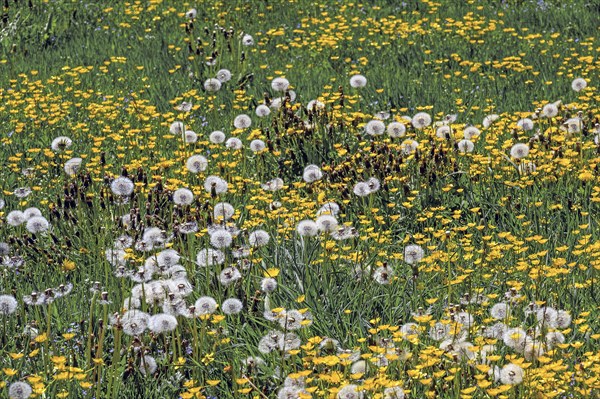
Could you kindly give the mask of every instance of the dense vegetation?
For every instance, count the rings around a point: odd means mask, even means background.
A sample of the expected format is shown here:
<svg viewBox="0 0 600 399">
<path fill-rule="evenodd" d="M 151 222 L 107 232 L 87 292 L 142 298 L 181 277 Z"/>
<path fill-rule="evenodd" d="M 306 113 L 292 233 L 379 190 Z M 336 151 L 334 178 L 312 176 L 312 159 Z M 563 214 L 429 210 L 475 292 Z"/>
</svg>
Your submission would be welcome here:
<svg viewBox="0 0 600 399">
<path fill-rule="evenodd" d="M 122 2 L 4 0 L 0 22 L 0 324 L 0 393 L 1 397 L 98 398 L 494 398 L 594 397 L 600 395 L 599 302 L 600 236 L 600 122 L 598 17 L 600 6 L 592 1 L 382 1 L 378 2 L 201 0 L 195 4 L 156 0 Z"/>
</svg>

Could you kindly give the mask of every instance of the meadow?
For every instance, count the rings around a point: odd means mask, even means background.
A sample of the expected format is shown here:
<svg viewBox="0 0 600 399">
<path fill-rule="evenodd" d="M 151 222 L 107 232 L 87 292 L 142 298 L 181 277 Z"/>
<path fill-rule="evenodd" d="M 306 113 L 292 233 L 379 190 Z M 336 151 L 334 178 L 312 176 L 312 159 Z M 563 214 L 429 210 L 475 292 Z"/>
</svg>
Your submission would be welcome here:
<svg viewBox="0 0 600 399">
<path fill-rule="evenodd" d="M 600 229 L 600 186 L 599 3 L 587 0 L 374 1 L 234 0 L 165 1 L 3 0 L 0 25 L 0 398 L 402 399 L 437 398 L 579 398 L 600 396 Z"/>
</svg>

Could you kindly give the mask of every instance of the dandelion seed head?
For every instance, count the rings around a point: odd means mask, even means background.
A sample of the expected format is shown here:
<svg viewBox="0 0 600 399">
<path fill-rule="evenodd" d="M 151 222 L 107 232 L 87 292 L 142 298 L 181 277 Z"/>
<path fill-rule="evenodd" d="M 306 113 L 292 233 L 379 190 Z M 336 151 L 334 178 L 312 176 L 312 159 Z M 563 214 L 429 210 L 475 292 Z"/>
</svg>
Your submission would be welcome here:
<svg viewBox="0 0 600 399">
<path fill-rule="evenodd" d="M 6 316 L 15 312 L 18 306 L 18 302 L 17 301 L 13 296 L 9 295 L 0 295 L 0 315 L 2 315 Z"/>
<path fill-rule="evenodd" d="M 54 139 L 51 144 L 51 149 L 56 152 L 59 152 L 64 151 L 68 149 L 72 146 L 72 141 L 69 137 L 63 136 L 59 136 Z"/>
<path fill-rule="evenodd" d="M 255 139 L 250 143 L 250 147 L 251 151 L 255 152 L 259 152 L 264 150 L 266 147 L 266 145 L 264 141 L 259 139 Z"/>
<path fill-rule="evenodd" d="M 27 218 L 23 212 L 18 210 L 14 210 L 10 212 L 9 212 L 6 217 L 6 222 L 10 225 L 15 227 L 20 225 L 26 222 Z"/>
<path fill-rule="evenodd" d="M 210 78 L 206 80 L 205 81 L 203 85 L 204 89 L 208 92 L 216 92 L 220 90 L 222 85 L 221 81 L 218 79 L 214 78 Z"/>
<path fill-rule="evenodd" d="M 367 84 L 367 80 L 365 76 L 358 74 L 357 74 L 350 77 L 350 86 L 354 88 L 361 88 L 366 86 Z"/>
<path fill-rule="evenodd" d="M 183 206 L 192 204 L 194 200 L 194 195 L 192 191 L 186 188 L 180 188 L 173 193 L 173 202 L 177 205 Z"/>
<path fill-rule="evenodd" d="M 288 80 L 282 77 L 277 77 L 272 80 L 271 85 L 271 86 L 274 91 L 283 92 L 288 89 L 289 85 L 290 84 Z"/>
<path fill-rule="evenodd" d="M 231 234 L 226 230 L 222 229 L 216 231 L 210 235 L 210 242 L 213 247 L 221 249 L 222 248 L 226 248 L 231 246 L 233 238 Z"/>
<path fill-rule="evenodd" d="M 240 129 L 245 129 L 250 127 L 252 123 L 251 119 L 248 115 L 244 114 L 239 114 L 241 115 L 236 116 L 233 123 L 235 128 Z"/>
<path fill-rule="evenodd" d="M 188 170 L 192 173 L 197 173 L 202 172 L 206 170 L 208 166 L 208 161 L 204 156 L 200 155 L 194 155 L 190 157 L 189 157 L 187 161 L 186 162 L 186 166 Z"/>
<path fill-rule="evenodd" d="M 239 299 L 235 298 L 229 298 L 222 302 L 221 308 L 224 314 L 229 315 L 240 313 L 243 309 L 243 304 Z"/>
<path fill-rule="evenodd" d="M 130 196 L 133 192 L 135 187 L 133 182 L 127 177 L 122 176 L 115 179 L 111 182 L 111 190 L 115 195 L 122 196 Z"/>
<path fill-rule="evenodd" d="M 213 131 L 209 136 L 209 141 L 214 144 L 220 144 L 226 141 L 226 136 L 224 132 L 217 130 L 218 131 Z"/>
<path fill-rule="evenodd" d="M 388 124 L 387 129 L 386 129 L 389 136 L 393 138 L 397 138 L 405 136 L 406 132 L 406 127 L 403 123 L 399 122 L 392 122 Z"/>
<path fill-rule="evenodd" d="M 431 117 L 428 113 L 424 112 L 420 112 L 416 114 L 412 117 L 411 123 L 414 128 L 419 130 L 424 128 L 430 125 L 432 121 Z"/>
<path fill-rule="evenodd" d="M 149 320 L 149 330 L 156 334 L 160 334 L 171 331 L 175 330 L 178 324 L 177 319 L 172 315 L 163 313 L 151 316 Z"/>
<path fill-rule="evenodd" d="M 8 389 L 8 395 L 10 399 L 27 399 L 32 395 L 33 391 L 31 387 L 28 383 L 18 381 L 11 384 Z"/>
<path fill-rule="evenodd" d="M 179 121 L 175 121 L 170 125 L 169 129 L 170 133 L 174 135 L 180 135 L 184 134 L 185 130 L 185 126 L 183 122 Z"/>
<path fill-rule="evenodd" d="M 297 233 L 301 236 L 306 236 L 310 237 L 318 235 L 319 229 L 315 221 L 309 220 L 304 220 L 300 222 L 299 222 L 296 229 Z"/>
<path fill-rule="evenodd" d="M 231 80 L 232 76 L 231 72 L 227 69 L 221 69 L 217 72 L 216 76 L 216 80 L 217 79 L 222 83 L 229 82 L 227 81 Z"/>
<path fill-rule="evenodd" d="M 75 176 L 78 172 L 80 169 L 83 162 L 83 158 L 74 157 L 76 158 L 72 158 L 65 162 L 64 166 L 64 170 L 67 175 L 70 176 Z"/>
<path fill-rule="evenodd" d="M 370 120 L 365 126 L 365 132 L 371 136 L 375 136 L 382 135 L 386 130 L 385 123 L 380 120 Z"/>
<path fill-rule="evenodd" d="M 522 143 L 518 143 L 514 145 L 513 145 L 510 151 L 511 158 L 512 157 L 516 159 L 521 159 L 526 157 L 529 153 L 529 146 L 526 144 Z"/>
<path fill-rule="evenodd" d="M 585 79 L 581 78 L 577 78 L 573 80 L 571 86 L 574 91 L 579 92 L 587 87 L 587 82 Z"/>
<path fill-rule="evenodd" d="M 26 228 L 29 232 L 33 234 L 42 233 L 46 231 L 50 228 L 50 225 L 46 218 L 42 216 L 33 216 L 27 220 L 26 224 Z"/>
<path fill-rule="evenodd" d="M 184 139 L 186 143 L 196 143 L 198 139 L 198 136 L 194 131 L 190 130 L 186 130 L 184 134 Z"/>
<path fill-rule="evenodd" d="M 249 236 L 248 241 L 250 245 L 254 247 L 258 247 L 267 245 L 270 239 L 269 235 L 266 231 L 262 230 L 254 230 Z"/>
</svg>

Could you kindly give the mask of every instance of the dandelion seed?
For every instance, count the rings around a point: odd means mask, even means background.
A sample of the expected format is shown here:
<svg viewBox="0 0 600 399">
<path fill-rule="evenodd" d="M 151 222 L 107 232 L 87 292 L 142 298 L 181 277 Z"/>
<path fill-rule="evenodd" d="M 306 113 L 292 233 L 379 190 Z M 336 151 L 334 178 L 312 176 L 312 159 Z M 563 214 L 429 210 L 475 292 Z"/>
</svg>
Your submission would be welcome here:
<svg viewBox="0 0 600 399">
<path fill-rule="evenodd" d="M 517 122 L 517 126 L 523 130 L 526 131 L 532 130 L 534 127 L 534 121 L 528 118 L 522 118 L 524 119 L 521 119 Z"/>
<path fill-rule="evenodd" d="M 457 147 L 460 152 L 464 154 L 473 152 L 474 148 L 474 143 L 469 140 L 465 139 L 462 139 L 464 140 L 460 140 L 457 144 Z"/>
<path fill-rule="evenodd" d="M 271 278 L 263 278 L 261 281 L 261 290 L 266 293 L 269 293 L 274 292 L 277 287 L 277 282 L 275 279 Z"/>
<path fill-rule="evenodd" d="M 526 144 L 522 143 L 518 143 L 514 145 L 513 145 L 510 152 L 511 157 L 515 158 L 516 159 L 521 159 L 526 157 L 529 153 L 529 146 Z"/>
<path fill-rule="evenodd" d="M 185 17 L 189 19 L 195 19 L 197 15 L 197 10 L 194 8 L 192 8 L 186 12 Z"/>
<path fill-rule="evenodd" d="M 446 125 L 445 125 L 438 127 L 436 130 L 436 137 L 440 138 L 441 139 L 447 139 L 451 138 L 452 131 L 450 127 Z"/>
<path fill-rule="evenodd" d="M 334 216 L 328 215 L 322 215 L 317 218 L 316 223 L 317 227 L 319 231 L 327 233 L 331 233 L 337 230 L 338 226 L 338 223 Z"/>
<path fill-rule="evenodd" d="M 363 75 L 357 74 L 358 75 L 353 75 L 350 79 L 350 86 L 354 88 L 361 88 L 366 86 L 367 84 L 367 79 Z"/>
<path fill-rule="evenodd" d="M 269 181 L 261 185 L 261 188 L 266 191 L 273 191 L 271 192 L 277 191 L 283 188 L 284 184 L 283 180 L 280 178 L 276 178 L 274 179 Z"/>
<path fill-rule="evenodd" d="M 338 215 L 340 211 L 340 207 L 337 203 L 333 202 L 329 202 L 325 204 L 321 206 L 321 207 L 317 212 L 317 216 L 320 216 L 324 214 L 328 214 L 333 216 L 337 216 Z"/>
<path fill-rule="evenodd" d="M 123 332 L 128 335 L 132 336 L 141 334 L 148 328 L 150 317 L 147 313 L 137 310 L 129 310 L 123 314 L 120 320 L 123 328 Z"/>
<path fill-rule="evenodd" d="M 10 399 L 27 399 L 32 395 L 33 391 L 30 385 L 24 382 L 15 382 L 10 385 L 8 391 L 8 395 Z"/>
<path fill-rule="evenodd" d="M 4 242 L 0 242 L 0 257 L 3 256 L 7 256 L 10 252 L 10 248 L 9 244 Z"/>
<path fill-rule="evenodd" d="M 384 285 L 390 284 L 392 281 L 395 274 L 394 270 L 388 266 L 386 264 L 385 266 L 377 267 L 374 272 L 373 275 L 373 279 L 378 283 Z"/>
<path fill-rule="evenodd" d="M 266 145 L 264 141 L 258 139 L 254 139 L 250 144 L 250 147 L 251 151 L 256 152 L 254 153 L 262 151 L 266 148 Z"/>
<path fill-rule="evenodd" d="M 262 230 L 254 230 L 249 236 L 248 241 L 250 245 L 254 247 L 258 247 L 267 245 L 270 239 L 269 235 L 266 231 Z"/>
<path fill-rule="evenodd" d="M 69 148 L 70 148 L 72 144 L 72 140 L 68 137 L 64 136 L 59 136 L 54 139 L 51 144 L 51 149 L 56 152 L 59 152 L 64 151 Z"/>
<path fill-rule="evenodd" d="M 414 128 L 419 130 L 424 128 L 430 125 L 432 121 L 431 117 L 428 113 L 422 112 L 415 114 L 412 119 L 411 122 Z"/>
<path fill-rule="evenodd" d="M 404 261 L 409 264 L 415 264 L 421 261 L 424 256 L 424 250 L 418 245 L 410 245 L 405 248 L 404 255 Z"/>
<path fill-rule="evenodd" d="M 587 87 L 587 82 L 585 79 L 581 78 L 577 78 L 573 80 L 571 86 L 574 91 L 579 92 Z"/>
<path fill-rule="evenodd" d="M 307 183 L 312 183 L 316 181 L 321 180 L 323 177 L 323 173 L 319 167 L 311 164 L 311 165 L 306 166 L 303 173 L 303 180 Z"/>
<path fill-rule="evenodd" d="M 221 69 L 217 72 L 216 76 L 216 80 L 217 79 L 222 83 L 229 82 L 227 81 L 231 80 L 232 76 L 231 72 L 227 69 Z"/>
<path fill-rule="evenodd" d="M 210 236 L 210 242 L 214 247 L 219 249 L 224 248 L 230 247 L 232 243 L 232 235 L 228 231 L 224 230 L 219 230 L 215 232 Z"/>
<path fill-rule="evenodd" d="M 156 257 L 156 261 L 158 265 L 168 267 L 175 265 L 179 262 L 180 258 L 179 254 L 176 250 L 172 249 L 167 249 L 158 253 Z"/>
<path fill-rule="evenodd" d="M 389 387 L 384 389 L 384 394 L 383 399 L 403 399 L 405 398 L 405 394 L 402 388 L 398 387 Z"/>
<path fill-rule="evenodd" d="M 296 229 L 297 233 L 301 236 L 306 236 L 310 237 L 315 236 L 317 235 L 319 230 L 317 225 L 314 221 L 310 220 L 304 220 L 300 222 L 299 222 Z"/>
<path fill-rule="evenodd" d="M 365 360 L 360 360 L 353 363 L 350 370 L 351 374 L 363 374 L 367 372 L 367 368 L 368 364 Z"/>
<path fill-rule="evenodd" d="M 204 156 L 200 155 L 194 155 L 190 157 L 189 157 L 186 163 L 186 166 L 188 170 L 192 173 L 197 173 L 202 172 L 206 170 L 208 166 L 208 161 Z"/>
<path fill-rule="evenodd" d="M 152 375 L 156 372 L 157 368 L 157 364 L 155 359 L 149 355 L 145 355 L 140 362 L 140 372 L 145 376 Z"/>
<path fill-rule="evenodd" d="M 111 190 L 115 195 L 122 196 L 130 196 L 133 192 L 135 187 L 133 182 L 129 178 L 121 176 L 115 179 L 111 182 Z"/>
<path fill-rule="evenodd" d="M 488 128 L 489 127 L 496 121 L 500 118 L 500 116 L 496 114 L 489 114 L 491 115 L 487 115 L 483 120 L 482 124 L 484 128 Z"/>
<path fill-rule="evenodd" d="M 182 135 L 185 131 L 185 125 L 180 121 L 174 121 L 170 126 L 169 130 L 171 134 L 176 135 Z"/>
<path fill-rule="evenodd" d="M 392 122 L 388 124 L 387 128 L 387 132 L 390 137 L 397 138 L 405 136 L 406 132 L 406 128 L 405 125 L 399 122 Z"/>
<path fill-rule="evenodd" d="M 506 303 L 503 302 L 495 304 L 490 310 L 490 313 L 491 317 L 497 320 L 503 320 L 507 318 L 509 316 L 510 312 L 510 307 L 511 306 Z"/>
<path fill-rule="evenodd" d="M 178 324 L 177 319 L 173 316 L 169 314 L 163 314 L 159 314 L 151 316 L 149 320 L 149 330 L 156 334 L 160 334 L 171 331 L 175 330 Z"/>
<path fill-rule="evenodd" d="M 371 120 L 366 124 L 365 128 L 365 132 L 370 135 L 372 136 L 376 136 L 381 135 L 385 132 L 386 128 L 384 122 L 383 122 L 379 120 Z"/>
<path fill-rule="evenodd" d="M 204 183 L 204 187 L 207 192 L 212 194 L 213 190 L 216 195 L 227 192 L 228 188 L 228 183 L 220 177 L 212 175 L 207 177 Z"/>
<path fill-rule="evenodd" d="M 188 189 L 184 188 L 180 188 L 173 193 L 173 202 L 177 205 L 183 206 L 192 204 L 194 200 L 194 195 L 192 191 Z"/>
<path fill-rule="evenodd" d="M 50 226 L 48 221 L 42 216 L 32 216 L 26 223 L 26 228 L 30 233 L 35 234 L 41 233 L 47 231 Z"/>
<path fill-rule="evenodd" d="M 236 116 L 233 123 L 235 128 L 240 129 L 245 129 L 250 127 L 251 125 L 251 119 L 248 115 L 244 114 L 239 114 L 241 115 Z"/>
<path fill-rule="evenodd" d="M 22 187 L 15 189 L 13 193 L 16 197 L 21 199 L 24 198 L 28 197 L 32 192 L 32 190 L 28 187 Z"/>
<path fill-rule="evenodd" d="M 245 46 L 250 46 L 254 45 L 254 40 L 252 36 L 248 34 L 244 34 L 242 38 L 242 44 Z"/>
<path fill-rule="evenodd" d="M 192 103 L 183 101 L 183 102 L 176 107 L 177 110 L 183 112 L 187 112 L 191 111 L 192 107 Z"/>
<path fill-rule="evenodd" d="M 241 150 L 243 146 L 242 141 L 236 137 L 229 137 L 225 143 L 225 147 L 226 147 L 233 150 Z"/>
<path fill-rule="evenodd" d="M 222 264 L 225 260 L 225 255 L 220 251 L 215 249 L 209 248 L 205 248 L 207 249 L 200 250 L 197 255 L 197 264 L 202 267 L 204 267 Z"/>
<path fill-rule="evenodd" d="M 542 116 L 546 117 L 547 118 L 552 118 L 558 115 L 559 110 L 557 106 L 553 103 L 549 103 L 544 106 L 542 110 Z"/>
<path fill-rule="evenodd" d="M 446 324 L 440 323 L 442 322 L 438 322 L 433 326 L 431 327 L 429 331 L 429 335 L 432 339 L 437 341 L 441 341 L 449 337 L 450 335 L 450 326 Z"/>
<path fill-rule="evenodd" d="M 556 319 L 555 326 L 557 328 L 563 329 L 568 328 L 571 324 L 572 319 L 570 314 L 566 311 L 562 310 L 558 310 L 556 315 Z"/>
<path fill-rule="evenodd" d="M 272 89 L 275 91 L 283 92 L 288 89 L 289 85 L 289 81 L 286 79 L 282 77 L 277 77 L 272 80 L 271 85 Z"/>
<path fill-rule="evenodd" d="M 553 327 L 557 325 L 558 312 L 554 308 L 550 307 L 542 307 L 537 310 L 536 315 L 537 320 L 540 325 L 547 327 Z"/>
<path fill-rule="evenodd" d="M 220 131 L 213 131 L 209 136 L 209 141 L 214 144 L 220 144 L 224 142 L 225 142 L 226 136 L 224 132 Z"/>
<path fill-rule="evenodd" d="M 221 308 L 222 309 L 224 314 L 229 315 L 236 314 L 241 312 L 243 308 L 243 304 L 242 303 L 239 299 L 235 298 L 228 298 L 222 303 Z"/>
<path fill-rule="evenodd" d="M 559 332 L 549 332 L 548 334 L 547 332 L 545 339 L 549 350 L 556 346 L 557 345 L 562 344 L 565 342 L 565 338 L 563 334 Z"/>
<path fill-rule="evenodd" d="M 319 111 L 325 109 L 325 104 L 322 102 L 318 100 L 312 100 L 308 102 L 306 106 L 307 110 L 311 112 L 314 111 Z"/>
<path fill-rule="evenodd" d="M 184 137 L 185 143 L 196 143 L 198 139 L 198 136 L 194 131 L 190 130 L 186 130 L 184 134 Z"/>
<path fill-rule="evenodd" d="M 234 207 L 230 204 L 226 202 L 220 202 L 216 204 L 215 203 L 213 214 L 215 219 L 220 219 L 226 221 L 232 218 L 235 212 L 235 211 Z"/>
<path fill-rule="evenodd" d="M 571 118 L 565 121 L 561 127 L 561 129 L 565 130 L 569 133 L 571 134 L 575 134 L 581 132 L 583 126 L 583 122 L 581 118 L 577 117 L 575 118 Z"/>
<path fill-rule="evenodd" d="M 10 225 L 15 227 L 20 225 L 26 222 L 27 218 L 23 212 L 18 210 L 14 210 L 10 212 L 9 212 L 7 216 L 6 217 L 6 222 Z"/>
<path fill-rule="evenodd" d="M 472 139 L 477 137 L 480 135 L 480 131 L 477 127 L 473 126 L 469 126 L 463 130 L 463 135 L 464 139 L 468 140 L 472 140 Z"/>
<path fill-rule="evenodd" d="M 67 175 L 70 176 L 74 176 L 77 174 L 81 167 L 83 160 L 82 158 L 79 158 L 75 157 L 77 158 L 72 158 L 66 162 L 65 162 L 64 166 L 64 170 Z"/>
<path fill-rule="evenodd" d="M 210 78 L 206 80 L 205 81 L 203 85 L 204 89 L 208 92 L 216 92 L 220 90 L 222 85 L 221 81 L 215 78 Z"/>
<path fill-rule="evenodd" d="M 365 182 L 359 182 L 354 185 L 353 190 L 354 194 L 360 197 L 365 197 L 372 193 L 369 184 Z"/>
<path fill-rule="evenodd" d="M 503 384 L 510 385 L 516 385 L 520 384 L 523 380 L 524 373 L 523 369 L 519 366 L 513 363 L 509 363 L 502 368 L 500 372 L 500 380 Z"/>
<path fill-rule="evenodd" d="M 362 391 L 359 391 L 359 389 L 357 385 L 352 384 L 348 384 L 341 388 L 338 392 L 336 396 L 337 399 L 363 399 L 364 396 Z"/>
<path fill-rule="evenodd" d="M 516 349 L 524 345 L 526 341 L 527 337 L 527 333 L 522 329 L 517 327 L 515 328 L 511 328 L 505 331 L 503 338 L 504 343 L 511 348 Z"/>
<path fill-rule="evenodd" d="M 195 310 L 194 311 L 195 316 L 201 316 L 214 313 L 216 310 L 218 305 L 214 298 L 208 296 L 204 296 L 197 299 L 194 305 Z"/>
<path fill-rule="evenodd" d="M 263 104 L 260 105 L 259 104 L 255 110 L 255 114 L 259 117 L 264 117 L 268 116 L 271 112 L 270 108 L 267 106 Z"/>
<path fill-rule="evenodd" d="M 6 316 L 15 312 L 18 306 L 18 302 L 17 301 L 13 296 L 9 295 L 0 295 L 0 315 Z"/>
<path fill-rule="evenodd" d="M 408 155 L 416 151 L 416 150 L 419 146 L 419 144 L 416 140 L 407 139 L 401 144 L 402 152 L 406 155 Z"/>
</svg>

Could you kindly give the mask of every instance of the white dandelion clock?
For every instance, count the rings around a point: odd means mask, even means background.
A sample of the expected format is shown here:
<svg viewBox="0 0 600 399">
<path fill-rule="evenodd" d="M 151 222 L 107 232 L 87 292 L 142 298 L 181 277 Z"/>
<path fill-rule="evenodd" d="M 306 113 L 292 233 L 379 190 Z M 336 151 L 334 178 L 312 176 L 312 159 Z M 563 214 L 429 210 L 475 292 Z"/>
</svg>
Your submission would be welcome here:
<svg viewBox="0 0 600 399">
<path fill-rule="evenodd" d="M 489 114 L 491 115 L 487 115 L 483 120 L 482 124 L 484 128 L 489 128 L 492 124 L 500 118 L 500 116 L 496 114 Z"/>
<path fill-rule="evenodd" d="M 277 77 L 272 80 L 271 85 L 271 86 L 274 91 L 283 92 L 288 89 L 289 85 L 290 84 L 288 80 L 282 77 Z"/>
<path fill-rule="evenodd" d="M 267 106 L 263 104 L 256 106 L 255 113 L 256 115 L 261 118 L 268 116 L 271 112 L 271 109 Z"/>
<path fill-rule="evenodd" d="M 323 177 L 323 173 L 319 167 L 311 164 L 311 165 L 306 166 L 303 173 L 303 180 L 307 183 L 312 183 L 316 181 L 321 180 Z"/>
<path fill-rule="evenodd" d="M 365 128 L 365 132 L 370 135 L 372 136 L 376 136 L 381 135 L 385 132 L 386 128 L 384 123 L 380 120 L 371 120 L 366 124 Z"/>
<path fill-rule="evenodd" d="M 318 235 L 319 229 L 315 221 L 309 220 L 302 220 L 304 221 L 299 222 L 296 229 L 297 233 L 301 236 L 306 236 L 310 237 Z"/>
<path fill-rule="evenodd" d="M 366 86 L 367 84 L 367 80 L 365 76 L 358 74 L 351 76 L 349 83 L 350 81 L 350 86 L 354 88 L 362 88 Z"/>
<path fill-rule="evenodd" d="M 198 138 L 198 136 L 194 131 L 190 130 L 186 130 L 184 134 L 184 139 L 186 143 L 193 143 L 197 142 Z"/>
<path fill-rule="evenodd" d="M 534 121 L 529 118 L 522 118 L 517 122 L 517 126 L 523 130 L 526 131 L 532 130 L 534 127 Z"/>
<path fill-rule="evenodd" d="M 189 19 L 195 19 L 197 15 L 197 10 L 195 8 L 191 8 L 185 13 L 185 17 Z"/>
<path fill-rule="evenodd" d="M 220 90 L 222 85 L 221 81 L 219 79 L 215 78 L 210 78 L 206 80 L 205 81 L 203 85 L 204 89 L 208 92 L 216 92 Z"/>
<path fill-rule="evenodd" d="M 557 106 L 553 103 L 548 103 L 550 104 L 547 104 L 543 107 L 541 115 L 547 118 L 552 118 L 558 115 L 559 110 Z"/>
<path fill-rule="evenodd" d="M 239 150 L 243 148 L 243 144 L 241 140 L 239 138 L 235 137 L 231 137 L 225 142 L 225 146 L 230 149 L 237 150 Z"/>
<path fill-rule="evenodd" d="M 350 384 L 343 386 L 338 392 L 335 399 L 363 399 L 364 395 L 362 391 L 360 390 L 359 389 L 357 385 L 351 384 Z"/>
<path fill-rule="evenodd" d="M 416 140 L 408 139 L 401 144 L 402 152 L 406 155 L 408 155 L 415 152 L 418 148 L 419 144 Z"/>
<path fill-rule="evenodd" d="M 209 193 L 213 192 L 218 195 L 219 194 L 227 192 L 228 188 L 228 183 L 220 177 L 212 175 L 207 177 L 204 183 L 205 190 Z"/>
<path fill-rule="evenodd" d="M 366 182 L 359 182 L 354 185 L 353 190 L 354 194 L 360 197 L 364 197 L 368 196 L 372 192 L 370 187 L 368 183 Z"/>
<path fill-rule="evenodd" d="M 13 296 L 9 295 L 0 295 L 0 315 L 5 316 L 9 315 L 15 312 L 18 306 L 18 302 L 17 301 Z"/>
<path fill-rule="evenodd" d="M 404 255 L 404 261 L 409 264 L 415 264 L 421 261 L 424 256 L 424 251 L 421 246 L 417 245 L 410 245 L 405 248 Z"/>
<path fill-rule="evenodd" d="M 261 184 L 261 188 L 266 191 L 273 191 L 271 192 L 277 191 L 283 188 L 284 186 L 284 181 L 280 178 L 275 178 L 263 184 Z"/>
<path fill-rule="evenodd" d="M 414 128 L 419 130 L 424 128 L 430 125 L 432 121 L 431 117 L 428 113 L 424 112 L 420 112 L 416 114 L 412 118 L 411 122 Z"/>
<path fill-rule="evenodd" d="M 169 130 L 171 134 L 178 135 L 182 135 L 185 131 L 185 125 L 180 121 L 174 121 L 170 126 Z"/>
<path fill-rule="evenodd" d="M 250 147 L 251 151 L 255 152 L 260 152 L 266 149 L 266 145 L 264 141 L 259 139 L 255 139 L 250 143 Z"/>
<path fill-rule="evenodd" d="M 51 144 L 51 149 L 56 152 L 60 152 L 70 148 L 72 144 L 72 140 L 68 137 L 64 136 L 59 136 L 54 139 Z"/>
<path fill-rule="evenodd" d="M 466 139 L 462 139 L 464 140 L 460 140 L 457 144 L 458 151 L 464 154 L 473 152 L 474 148 L 474 143 L 471 141 Z"/>
<path fill-rule="evenodd" d="M 317 111 L 322 110 L 325 108 L 325 104 L 322 102 L 318 100 L 312 100 L 307 103 L 306 107 L 308 111 Z"/>
<path fill-rule="evenodd" d="M 186 167 L 190 173 L 198 173 L 202 172 L 206 170 L 208 166 L 208 161 L 204 156 L 200 155 L 192 155 L 194 156 L 190 156 L 186 162 Z"/>
<path fill-rule="evenodd" d="M 78 172 L 81 167 L 83 160 L 82 158 L 74 157 L 76 158 L 72 158 L 65 162 L 64 166 L 64 170 L 67 175 L 71 176 L 75 176 Z"/>
<path fill-rule="evenodd" d="M 221 202 L 216 204 L 215 204 L 213 212 L 214 218 L 218 220 L 222 220 L 226 221 L 232 218 L 235 212 L 235 211 L 234 207 L 230 204 L 226 202 Z"/>
<path fill-rule="evenodd" d="M 509 363 L 502 368 L 500 372 L 500 380 L 503 384 L 510 385 L 516 385 L 520 384 L 523 380 L 524 374 L 524 370 L 519 366 L 513 363 Z"/>
<path fill-rule="evenodd" d="M 238 269 L 234 267 L 228 267 L 224 269 L 223 269 L 219 275 L 219 282 L 224 286 L 228 286 L 234 283 L 238 280 L 242 278 L 242 276 Z"/>
<path fill-rule="evenodd" d="M 42 233 L 48 230 L 50 226 L 49 222 L 42 216 L 34 216 L 27 220 L 26 224 L 26 228 L 30 233 L 35 234 Z"/>
<path fill-rule="evenodd" d="M 11 384 L 8 389 L 8 397 L 11 399 L 27 399 L 32 395 L 33 391 L 30 385 L 25 382 L 18 381 Z"/>
<path fill-rule="evenodd" d="M 216 231 L 210 235 L 210 242 L 212 246 L 219 249 L 224 248 L 230 247 L 232 243 L 233 239 L 231 233 L 223 229 L 221 229 Z"/>
<path fill-rule="evenodd" d="M 217 303 L 214 298 L 208 296 L 204 296 L 197 299 L 194 305 L 194 314 L 197 316 L 202 316 L 214 313 L 218 307 Z"/>
<path fill-rule="evenodd" d="M 245 129 L 250 127 L 252 123 L 251 119 L 248 115 L 244 114 L 239 114 L 241 115 L 236 116 L 233 123 L 235 128 L 240 129 Z"/>
<path fill-rule="evenodd" d="M 224 263 L 225 259 L 225 255 L 218 249 L 207 248 L 199 251 L 196 260 L 198 265 L 202 267 L 207 267 L 215 265 L 220 265 Z"/>
<path fill-rule="evenodd" d="M 25 214 L 21 211 L 17 210 L 12 211 L 7 214 L 6 219 L 7 224 L 8 224 L 15 227 L 20 225 L 26 222 L 27 218 Z"/>
<path fill-rule="evenodd" d="M 177 319 L 173 315 L 167 314 L 158 314 L 150 317 L 149 322 L 149 330 L 156 334 L 160 334 L 171 331 L 175 330 L 178 324 Z"/>
<path fill-rule="evenodd" d="M 194 195 L 192 191 L 186 188 L 180 188 L 173 193 L 173 202 L 177 205 L 183 206 L 192 204 L 194 200 Z"/>
<path fill-rule="evenodd" d="M 244 34 L 242 38 L 242 44 L 245 46 L 250 46 L 254 45 L 254 41 L 253 37 L 249 34 Z"/>
<path fill-rule="evenodd" d="M 316 224 L 319 231 L 327 233 L 331 233 L 338 230 L 338 222 L 334 216 L 325 214 L 318 217 L 316 221 Z"/>
<path fill-rule="evenodd" d="M 231 80 L 232 76 L 231 72 L 227 69 L 221 69 L 217 72 L 216 77 L 216 79 L 220 81 L 222 83 L 229 82 L 227 81 Z"/>
<path fill-rule="evenodd" d="M 111 190 L 115 195 L 122 196 L 130 196 L 133 192 L 135 187 L 133 182 L 127 177 L 122 176 L 115 179 L 111 182 Z"/>
<path fill-rule="evenodd" d="M 221 308 L 224 314 L 229 315 L 237 314 L 241 312 L 243 309 L 243 302 L 236 298 L 228 298 L 221 304 Z"/>
<path fill-rule="evenodd" d="M 574 91 L 579 92 L 587 87 L 587 82 L 585 79 L 581 78 L 577 78 L 573 80 L 571 86 Z"/>
<path fill-rule="evenodd" d="M 477 127 L 473 126 L 469 126 L 463 130 L 463 135 L 464 139 L 468 140 L 472 140 L 480 135 L 480 131 Z"/>
<path fill-rule="evenodd" d="M 389 136 L 393 138 L 397 138 L 405 136 L 406 132 L 406 127 L 403 123 L 397 122 L 392 122 L 388 124 L 387 129 L 386 129 Z"/>
<path fill-rule="evenodd" d="M 258 247 L 267 245 L 270 239 L 269 235 L 266 231 L 262 230 L 254 230 L 249 236 L 248 241 L 250 245 L 254 247 Z"/>
<path fill-rule="evenodd" d="M 529 147 L 527 144 L 523 143 L 518 143 L 514 145 L 513 145 L 510 151 L 511 158 L 512 157 L 516 159 L 521 159 L 527 157 L 529 153 Z"/>
<path fill-rule="evenodd" d="M 503 320 L 507 318 L 510 314 L 510 305 L 506 303 L 503 302 L 495 304 L 490 310 L 490 316 L 496 320 Z"/>
<path fill-rule="evenodd" d="M 226 136 L 224 132 L 217 130 L 218 131 L 213 131 L 209 136 L 209 141 L 214 144 L 220 144 L 225 142 L 226 138 Z"/>
</svg>

